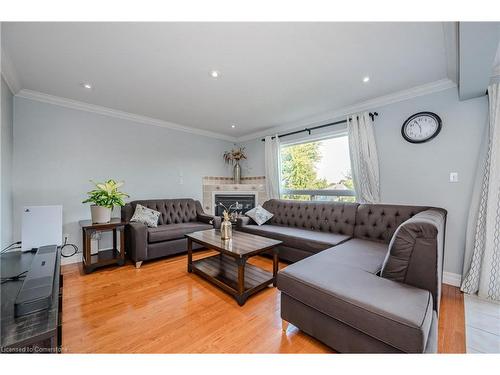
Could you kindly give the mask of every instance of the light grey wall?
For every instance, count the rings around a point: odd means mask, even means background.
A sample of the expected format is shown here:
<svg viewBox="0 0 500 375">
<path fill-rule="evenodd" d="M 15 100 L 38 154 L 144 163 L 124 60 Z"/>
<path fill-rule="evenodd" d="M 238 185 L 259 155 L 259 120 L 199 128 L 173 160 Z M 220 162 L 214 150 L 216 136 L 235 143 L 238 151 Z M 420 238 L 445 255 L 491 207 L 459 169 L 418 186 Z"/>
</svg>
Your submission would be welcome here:
<svg viewBox="0 0 500 375">
<path fill-rule="evenodd" d="M 228 168 L 223 164 L 222 153 L 233 145 L 228 142 L 159 127 L 139 124 L 124 120 L 16 97 L 14 101 L 15 120 L 14 127 L 14 230 L 16 238 L 20 235 L 21 213 L 23 205 L 38 205 L 63 204 L 63 233 L 69 233 L 71 241 L 81 247 L 79 220 L 91 218 L 89 206 L 81 203 L 87 193 L 92 187 L 88 179 L 100 181 L 110 178 L 126 181 L 123 190 L 134 199 L 191 197 L 197 199 L 202 198 L 202 177 L 206 175 L 228 175 Z M 119 216 L 117 208 L 114 215 Z"/>
<path fill-rule="evenodd" d="M 448 210 L 445 254 L 444 270 L 461 275 L 465 245 L 465 232 L 470 201 L 482 134 L 486 125 L 488 107 L 487 96 L 460 102 L 456 88 L 447 91 L 418 98 L 377 109 L 379 116 L 376 121 L 376 137 L 380 161 L 381 197 L 383 202 L 402 203 L 438 206 Z M 437 113 L 443 121 L 442 131 L 435 139 L 427 143 L 416 145 L 404 141 L 400 133 L 401 124 L 412 114 L 420 111 L 429 111 Z M 459 172 L 459 183 L 449 183 L 449 172 Z"/>
<path fill-rule="evenodd" d="M 1 140 L 1 196 L 0 239 L 0 245 L 2 249 L 13 242 L 12 226 L 13 212 L 12 179 L 13 147 L 13 96 L 8 86 L 2 76 L 1 81 L 1 132 L 0 136 Z"/>
<path fill-rule="evenodd" d="M 444 269 L 448 272 L 461 274 L 465 243 L 465 232 L 469 205 L 481 139 L 487 120 L 488 101 L 486 96 L 461 102 L 456 89 L 452 89 L 373 109 L 380 113 L 375 123 L 376 138 L 379 156 L 381 191 L 382 202 L 387 203 L 427 205 L 442 207 L 448 210 L 448 217 Z M 421 111 L 431 111 L 436 113 L 442 118 L 443 126 L 441 133 L 432 141 L 418 145 L 408 143 L 401 137 L 401 125 L 410 115 Z M 264 146 L 260 139 L 243 144 L 249 151 L 248 168 L 254 173 L 259 174 L 264 173 Z M 459 183 L 449 183 L 449 172 L 459 172 Z"/>
<path fill-rule="evenodd" d="M 241 163 L 243 176 L 265 176 L 265 170 L 264 166 L 265 162 L 265 143 L 260 140 L 256 140 L 243 143 L 239 144 L 245 148 L 247 159 Z"/>
</svg>

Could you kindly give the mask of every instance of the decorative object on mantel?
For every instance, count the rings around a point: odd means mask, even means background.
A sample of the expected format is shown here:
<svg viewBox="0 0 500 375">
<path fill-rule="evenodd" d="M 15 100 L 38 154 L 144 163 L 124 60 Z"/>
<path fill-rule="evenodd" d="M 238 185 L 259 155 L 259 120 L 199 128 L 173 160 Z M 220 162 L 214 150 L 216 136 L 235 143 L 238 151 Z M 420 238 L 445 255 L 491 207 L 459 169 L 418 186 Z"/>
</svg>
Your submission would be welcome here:
<svg viewBox="0 0 500 375">
<path fill-rule="evenodd" d="M 221 239 L 224 240 L 230 240 L 232 237 L 232 230 L 231 215 L 230 211 L 233 206 L 238 205 L 238 202 L 235 203 L 228 208 L 224 205 L 221 203 L 218 204 L 224 208 L 223 215 L 224 220 L 222 221 L 221 226 Z"/>
<path fill-rule="evenodd" d="M 239 147 L 225 152 L 223 156 L 225 162 L 228 164 L 234 165 L 233 173 L 234 183 L 239 185 L 241 178 L 241 171 L 240 160 L 247 159 L 245 152 L 245 147 Z"/>
<path fill-rule="evenodd" d="M 91 180 L 91 182 L 95 185 L 96 189 L 92 190 L 87 193 L 89 197 L 81 203 L 94 203 L 91 206 L 91 213 L 92 223 L 96 224 L 109 223 L 111 219 L 111 211 L 116 205 L 121 207 L 125 205 L 124 198 L 128 198 L 130 196 L 118 190 L 125 183 L 121 182 L 117 182 L 112 179 L 110 179 L 103 183 L 97 183 Z"/>
</svg>

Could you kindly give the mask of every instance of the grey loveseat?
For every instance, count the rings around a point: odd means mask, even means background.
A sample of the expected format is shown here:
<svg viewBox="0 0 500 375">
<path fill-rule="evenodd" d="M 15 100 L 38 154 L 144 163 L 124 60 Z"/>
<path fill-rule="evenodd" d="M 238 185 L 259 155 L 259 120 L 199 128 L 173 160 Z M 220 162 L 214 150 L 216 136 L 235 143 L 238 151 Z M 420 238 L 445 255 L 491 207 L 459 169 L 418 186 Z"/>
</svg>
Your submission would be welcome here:
<svg viewBox="0 0 500 375">
<path fill-rule="evenodd" d="M 127 222 L 125 229 L 125 245 L 127 254 L 139 269 L 144 260 L 148 260 L 179 253 L 187 251 L 187 241 L 185 234 L 208 229 L 220 226 L 220 218 L 205 214 L 199 201 L 191 199 L 161 199 L 159 200 L 139 200 L 131 202 L 122 207 L 121 214 L 122 219 Z M 135 210 L 136 204 L 140 204 L 151 209 L 161 212 L 157 228 L 149 228 L 144 224 L 133 222 L 129 222 Z M 194 244 L 193 249 L 201 247 Z"/>
<path fill-rule="evenodd" d="M 281 292 L 281 316 L 284 322 L 289 322 L 338 351 L 350 353 L 407 352 L 416 353 L 437 351 L 437 332 L 442 270 L 446 211 L 439 208 L 377 204 L 335 203 L 271 200 L 264 203 L 263 207 L 275 215 L 266 225 L 258 226 L 247 218 L 239 220 L 239 230 L 281 240 L 280 258 L 294 263 L 281 270 L 278 274 L 277 286 Z"/>
</svg>

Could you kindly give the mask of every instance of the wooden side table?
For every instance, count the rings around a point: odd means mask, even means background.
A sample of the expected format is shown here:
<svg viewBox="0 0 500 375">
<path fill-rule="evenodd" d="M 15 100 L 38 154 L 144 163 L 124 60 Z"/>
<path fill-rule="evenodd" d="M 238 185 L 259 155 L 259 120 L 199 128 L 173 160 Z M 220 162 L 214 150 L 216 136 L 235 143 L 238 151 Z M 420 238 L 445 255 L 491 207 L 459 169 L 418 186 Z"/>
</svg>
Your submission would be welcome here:
<svg viewBox="0 0 500 375">
<path fill-rule="evenodd" d="M 126 222 L 122 221 L 121 218 L 112 218 L 109 223 L 95 224 L 90 220 L 83 220 L 79 222 L 83 233 L 83 266 L 85 273 L 89 273 L 100 267 L 116 264 L 122 266 L 125 262 L 125 242 L 124 238 L 125 234 L 124 230 Z M 97 232 L 104 232 L 107 231 L 113 231 L 113 248 L 111 249 L 99 251 L 97 254 L 91 255 L 91 239 L 93 234 Z M 118 233 L 119 231 L 120 243 L 118 248 Z"/>
</svg>

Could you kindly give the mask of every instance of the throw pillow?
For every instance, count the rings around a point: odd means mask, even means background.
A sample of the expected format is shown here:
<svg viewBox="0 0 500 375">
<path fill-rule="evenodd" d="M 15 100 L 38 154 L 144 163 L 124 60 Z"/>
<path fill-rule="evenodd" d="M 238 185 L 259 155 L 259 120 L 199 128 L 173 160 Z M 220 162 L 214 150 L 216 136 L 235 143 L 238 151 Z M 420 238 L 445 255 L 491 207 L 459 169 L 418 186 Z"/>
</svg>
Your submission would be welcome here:
<svg viewBox="0 0 500 375">
<path fill-rule="evenodd" d="M 139 204 L 137 204 L 133 215 L 130 221 L 135 222 L 143 223 L 149 227 L 157 227 L 159 217 L 161 213 L 157 211 L 148 208 Z"/>
<path fill-rule="evenodd" d="M 245 213 L 245 215 L 249 217 L 259 225 L 259 226 L 263 224 L 273 217 L 274 215 L 259 205 Z"/>
</svg>

